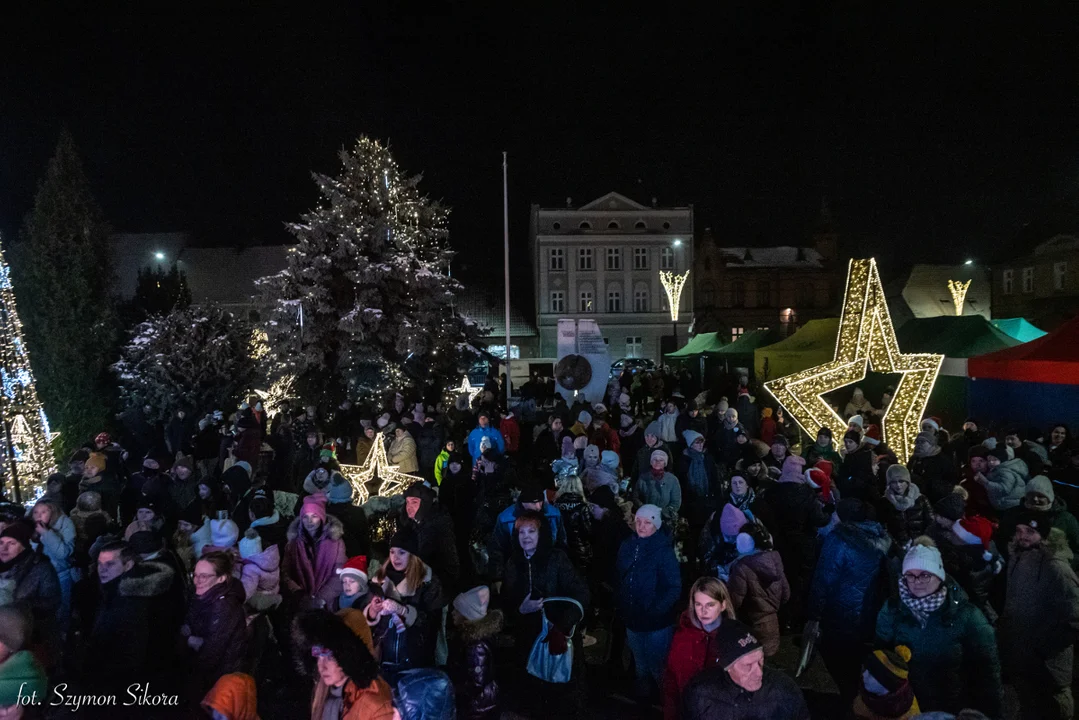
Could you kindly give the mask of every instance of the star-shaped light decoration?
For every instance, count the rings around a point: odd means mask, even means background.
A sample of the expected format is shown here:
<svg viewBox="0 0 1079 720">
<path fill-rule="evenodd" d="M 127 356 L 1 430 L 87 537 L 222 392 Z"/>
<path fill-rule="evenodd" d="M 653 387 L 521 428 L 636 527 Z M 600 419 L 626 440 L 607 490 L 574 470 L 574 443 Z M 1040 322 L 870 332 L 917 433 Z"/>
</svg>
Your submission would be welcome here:
<svg viewBox="0 0 1079 720">
<path fill-rule="evenodd" d="M 376 477 L 380 479 L 381 483 L 376 494 L 383 497 L 387 497 L 401 493 L 409 485 L 417 481 L 423 482 L 423 478 L 398 471 L 398 466 L 389 464 L 386 454 L 383 433 L 379 433 L 374 437 L 373 445 L 363 465 L 341 465 L 341 472 L 354 487 L 355 505 L 361 505 L 369 499 L 370 494 L 367 488 L 367 483 Z"/>
<path fill-rule="evenodd" d="M 463 377 L 461 386 L 455 388 L 451 388 L 450 391 L 456 396 L 463 394 L 467 394 L 470 406 L 476 396 L 482 391 L 482 387 L 476 388 L 472 386 L 467 375 Z"/>
<path fill-rule="evenodd" d="M 850 260 L 848 276 L 834 359 L 824 364 L 767 382 L 765 386 L 788 411 L 806 433 L 814 438 L 821 427 L 829 427 L 837 441 L 841 440 L 848 426 L 822 396 L 839 388 L 863 380 L 869 366 L 876 372 L 902 374 L 894 395 L 883 419 L 882 439 L 903 463 L 910 459 L 921 420 L 943 359 L 940 354 L 904 354 L 900 352 L 875 261 L 871 259 Z"/>
</svg>

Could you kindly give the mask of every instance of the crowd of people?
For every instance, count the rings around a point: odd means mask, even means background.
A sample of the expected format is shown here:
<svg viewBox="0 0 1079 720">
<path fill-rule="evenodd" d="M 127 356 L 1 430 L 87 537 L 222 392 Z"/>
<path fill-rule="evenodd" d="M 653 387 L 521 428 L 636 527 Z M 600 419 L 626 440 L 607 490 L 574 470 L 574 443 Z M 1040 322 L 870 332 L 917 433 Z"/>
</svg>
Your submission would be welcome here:
<svg viewBox="0 0 1079 720">
<path fill-rule="evenodd" d="M 697 393 L 687 375 L 626 373 L 612 379 L 602 402 L 567 402 L 534 379 L 510 408 L 499 402 L 498 383 L 446 403 L 401 392 L 329 409 L 284 404 L 271 416 L 254 397 L 230 413 L 204 408 L 197 419 L 179 411 L 163 428 L 145 421 L 149 412 L 128 414 L 120 443 L 104 431 L 74 453 L 32 507 L 0 505 L 0 718 L 44 716 L 50 708 L 24 698 L 74 697 L 85 716 L 117 717 L 136 686 L 136 717 L 175 716 L 249 720 L 298 698 L 312 720 L 404 718 L 580 717 L 589 703 L 585 657 L 623 681 L 627 701 L 673 719 L 809 718 L 809 706 L 792 676 L 769 660 L 793 640 L 809 663 L 818 654 L 838 690 L 844 716 L 859 718 L 1003 717 L 1006 685 L 1024 718 L 1072 718 L 1073 649 L 1079 624 L 1079 523 L 1067 508 L 1079 498 L 1079 447 L 1064 424 L 1038 431 L 965 422 L 955 434 L 928 416 L 905 464 L 880 440 L 887 393 L 875 407 L 858 388 L 838 413 L 850 422 L 841 439 L 825 427 L 810 439 L 741 377 L 727 387 Z M 378 498 L 361 506 L 357 473 L 379 441 L 396 470 L 416 476 L 398 500 Z"/>
</svg>

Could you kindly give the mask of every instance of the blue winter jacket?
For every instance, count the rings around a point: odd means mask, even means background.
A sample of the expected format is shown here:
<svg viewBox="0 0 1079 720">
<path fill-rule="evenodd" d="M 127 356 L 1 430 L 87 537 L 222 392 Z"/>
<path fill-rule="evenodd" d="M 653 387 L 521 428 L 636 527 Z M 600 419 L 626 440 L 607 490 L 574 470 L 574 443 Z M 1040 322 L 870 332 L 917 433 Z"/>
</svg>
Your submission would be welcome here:
<svg viewBox="0 0 1079 720">
<path fill-rule="evenodd" d="M 673 624 L 681 589 L 681 579 L 679 567 L 670 536 L 663 532 L 657 532 L 645 539 L 635 535 L 625 539 L 619 548 L 616 561 L 616 576 L 618 580 L 616 600 L 626 627 L 634 632 L 648 632 L 662 629 Z"/>
<path fill-rule="evenodd" d="M 885 557 L 891 545 L 891 539 L 882 525 L 873 521 L 858 522 L 841 522 L 829 534 L 824 542 L 811 584 L 808 608 L 808 618 L 819 620 L 821 628 L 867 640 L 872 640 L 877 614 L 886 596 Z"/>
<path fill-rule="evenodd" d="M 467 439 L 467 443 L 470 455 L 474 462 L 480 457 L 480 443 L 485 436 L 490 438 L 492 446 L 502 455 L 505 451 L 505 444 L 504 439 L 499 430 L 491 425 L 488 425 L 485 429 L 478 426 L 471 431 Z"/>
<path fill-rule="evenodd" d="M 514 527 L 517 517 L 523 510 L 518 502 L 508 507 L 498 515 L 488 549 L 488 564 L 489 574 L 498 580 L 502 577 L 504 565 L 514 544 Z M 554 547 L 567 549 L 567 536 L 561 512 L 554 505 L 544 502 L 543 513 L 548 522 Z"/>
</svg>

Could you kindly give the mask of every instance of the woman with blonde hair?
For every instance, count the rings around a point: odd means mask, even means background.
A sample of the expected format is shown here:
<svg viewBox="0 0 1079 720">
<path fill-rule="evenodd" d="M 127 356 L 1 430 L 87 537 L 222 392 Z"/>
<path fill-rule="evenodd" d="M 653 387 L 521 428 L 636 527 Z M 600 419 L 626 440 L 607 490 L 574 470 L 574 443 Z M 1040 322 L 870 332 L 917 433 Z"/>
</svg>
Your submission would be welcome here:
<svg viewBox="0 0 1079 720">
<path fill-rule="evenodd" d="M 590 503 L 586 499 L 582 481 L 576 473 L 562 473 L 555 479 L 556 491 L 554 505 L 561 514 L 567 537 L 567 552 L 574 565 L 584 577 L 588 577 L 593 558 L 592 537 L 593 514 Z"/>
<path fill-rule="evenodd" d="M 674 720 L 679 717 L 682 694 L 694 676 L 704 668 L 716 665 L 718 658 L 717 630 L 725 619 L 735 620 L 735 615 L 730 594 L 725 584 L 715 577 L 701 577 L 691 586 L 689 606 L 681 615 L 670 646 L 663 686 L 665 720 Z"/>
</svg>

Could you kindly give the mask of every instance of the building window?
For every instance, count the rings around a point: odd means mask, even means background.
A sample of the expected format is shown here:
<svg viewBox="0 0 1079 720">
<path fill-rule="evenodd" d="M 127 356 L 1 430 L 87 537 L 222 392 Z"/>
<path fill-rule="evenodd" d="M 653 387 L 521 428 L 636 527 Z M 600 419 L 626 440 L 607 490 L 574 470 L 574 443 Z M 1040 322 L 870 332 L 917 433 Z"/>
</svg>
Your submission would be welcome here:
<svg viewBox="0 0 1079 720">
<path fill-rule="evenodd" d="M 608 224 L 607 228 L 610 229 L 619 229 L 620 225 L 615 221 L 610 221 Z"/>
<path fill-rule="evenodd" d="M 674 270 L 674 248 L 666 247 L 661 249 L 661 270 Z"/>
<path fill-rule="evenodd" d="M 1034 292 L 1034 267 L 1027 267 L 1022 269 L 1022 292 L 1028 294 Z"/>
<path fill-rule="evenodd" d="M 715 286 L 711 281 L 707 281 L 701 284 L 701 302 L 703 306 L 708 307 L 712 306 L 715 301 Z"/>
<path fill-rule="evenodd" d="M 770 283 L 766 280 L 759 280 L 757 283 L 757 307 L 771 307 L 771 302 Z"/>
<path fill-rule="evenodd" d="M 584 230 L 590 230 L 592 226 L 591 227 L 591 223 L 587 221 L 584 221 L 579 224 L 579 229 Z"/>
<path fill-rule="evenodd" d="M 1014 281 L 1014 269 L 1005 269 L 1002 274 L 1002 293 L 1005 295 L 1010 295 L 1013 293 Z"/>
<path fill-rule="evenodd" d="M 579 312 L 584 313 L 590 313 L 594 312 L 593 292 L 590 290 L 582 290 L 579 294 Z"/>
<path fill-rule="evenodd" d="M 563 271 L 565 268 L 565 252 L 564 248 L 551 248 L 549 251 L 549 270 L 554 271 Z"/>
<path fill-rule="evenodd" d="M 642 220 L 643 221 L 637 221 L 635 224 L 635 228 L 640 230 L 647 229 L 647 227 L 646 223 Z"/>
<path fill-rule="evenodd" d="M 642 313 L 649 312 L 649 293 L 647 289 L 637 289 L 634 293 L 634 312 Z"/>
<path fill-rule="evenodd" d="M 734 281 L 731 285 L 731 306 L 736 307 L 743 307 L 745 303 L 745 287 L 743 281 Z"/>
<path fill-rule="evenodd" d="M 641 336 L 626 336 L 626 358 L 639 358 L 643 357 L 643 344 Z"/>
<path fill-rule="evenodd" d="M 552 226 L 554 230 L 560 230 L 561 226 L 560 222 L 554 222 Z"/>
<path fill-rule="evenodd" d="M 633 269 L 636 270 L 648 270 L 648 248 L 634 248 L 633 253 L 634 262 Z"/>
<path fill-rule="evenodd" d="M 589 271 L 594 270 L 593 257 L 593 249 L 589 248 L 580 248 L 578 251 L 578 262 L 577 269 L 583 271 Z"/>
<path fill-rule="evenodd" d="M 564 291 L 552 291 L 550 294 L 550 312 L 555 313 L 561 313 L 565 311 L 564 295 Z"/>
<path fill-rule="evenodd" d="M 1054 290 L 1063 290 L 1065 287 L 1065 279 L 1067 271 L 1067 262 L 1056 262 L 1053 267 L 1053 274 Z"/>
<path fill-rule="evenodd" d="M 606 248 L 606 270 L 622 270 L 622 252 L 621 248 Z"/>
<path fill-rule="evenodd" d="M 745 332 L 744 327 L 733 327 L 731 330 L 731 342 L 737 341 Z"/>
<path fill-rule="evenodd" d="M 607 296 L 607 313 L 622 313 L 622 303 L 621 292 L 618 290 L 609 290 Z"/>
</svg>

